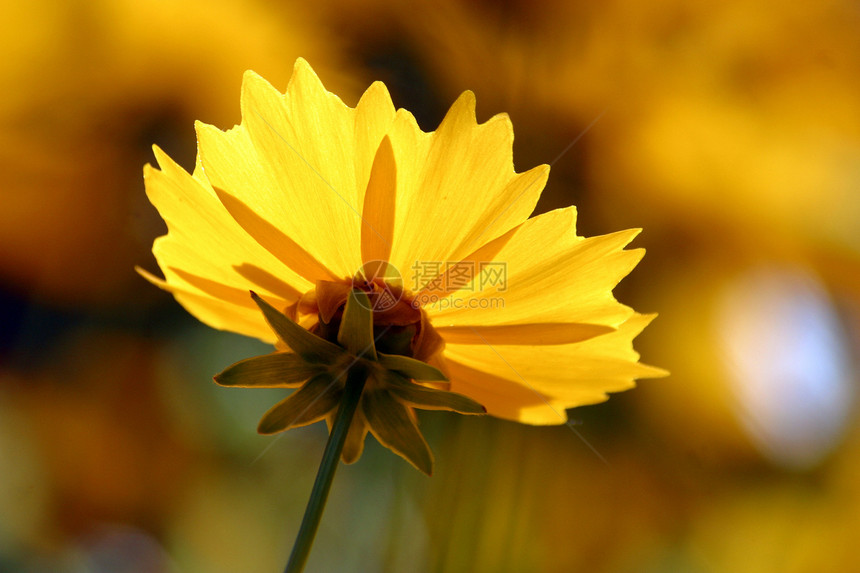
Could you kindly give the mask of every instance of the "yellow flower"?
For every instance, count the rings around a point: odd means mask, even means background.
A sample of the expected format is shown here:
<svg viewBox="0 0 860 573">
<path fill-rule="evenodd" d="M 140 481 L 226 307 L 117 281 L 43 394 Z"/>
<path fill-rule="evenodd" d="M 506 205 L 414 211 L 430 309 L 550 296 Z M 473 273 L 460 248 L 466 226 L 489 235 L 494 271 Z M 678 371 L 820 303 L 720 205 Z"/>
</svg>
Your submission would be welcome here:
<svg viewBox="0 0 860 573">
<path fill-rule="evenodd" d="M 353 109 L 327 91 L 305 60 L 298 60 L 284 95 L 251 71 L 245 74 L 241 99 L 242 123 L 227 131 L 197 123 L 198 159 L 191 175 L 155 147 L 160 169 L 145 166 L 146 193 L 170 229 L 152 248 L 165 280 L 140 270 L 150 281 L 171 292 L 186 309 L 208 325 L 279 343 L 277 353 L 237 364 L 218 376 L 223 385 L 302 387 L 264 416 L 259 430 L 271 432 L 333 416 L 345 369 L 374 356 L 380 361 L 366 364 L 368 381 L 347 439 L 342 459 L 353 462 L 360 454 L 366 431 L 428 473 L 433 460 L 415 425 L 414 407 L 441 408 L 475 413 L 478 402 L 491 415 L 531 424 L 565 424 L 567 408 L 604 401 L 607 393 L 631 388 L 636 378 L 659 376 L 663 371 L 639 363 L 631 341 L 654 316 L 641 315 L 615 300 L 610 290 L 640 261 L 643 250 L 624 250 L 638 229 L 589 238 L 576 237 L 573 206 L 529 219 L 548 176 L 548 165 L 515 174 L 512 161 L 512 125 L 505 114 L 477 124 L 474 95 L 467 91 L 454 103 L 435 133 L 422 132 L 410 112 L 395 109 L 383 83 L 373 83 Z M 397 444 L 390 425 L 416 435 L 420 443 Z M 343 325 L 361 322 L 358 339 L 371 341 L 369 356 Z M 316 401 L 304 411 L 284 413 L 309 396 Z M 279 384 L 270 379 L 276 370 L 283 378 Z"/>
</svg>

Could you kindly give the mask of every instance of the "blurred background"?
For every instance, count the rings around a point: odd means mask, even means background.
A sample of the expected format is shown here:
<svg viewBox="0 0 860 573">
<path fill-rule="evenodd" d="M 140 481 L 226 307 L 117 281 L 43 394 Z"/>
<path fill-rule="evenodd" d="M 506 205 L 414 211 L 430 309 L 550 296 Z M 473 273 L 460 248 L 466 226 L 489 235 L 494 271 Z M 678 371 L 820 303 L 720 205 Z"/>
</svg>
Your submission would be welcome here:
<svg viewBox="0 0 860 573">
<path fill-rule="evenodd" d="M 535 428 L 491 419 L 422 411 L 420 421 L 437 460 L 435 476 L 428 479 L 370 439 L 363 459 L 339 471 L 307 570 L 329 572 L 847 572 L 860 570 L 860 420 L 857 412 L 860 274 L 860 4 L 847 0 L 789 3 L 731 0 L 718 4 L 677 0 L 549 1 L 271 1 L 1 0 L 0 5 L 0 417 L 0 573 L 259 573 L 283 570 L 327 436 L 321 423 L 274 438 L 255 434 L 257 419 L 283 392 L 222 389 L 210 377 L 238 359 L 270 351 L 259 342 L 206 328 L 132 271 L 135 265 L 158 270 L 149 248 L 166 229 L 144 195 L 142 172 L 154 142 L 189 169 L 195 156 L 194 119 L 227 128 L 238 122 L 241 72 L 252 68 L 283 90 L 298 55 L 310 61 L 327 86 L 352 106 L 372 80 L 385 80 L 397 106 L 412 110 L 425 130 L 433 130 L 461 90 L 476 91 L 479 121 L 507 111 L 514 122 L 516 168 L 553 163 L 539 212 L 575 203 L 583 236 L 642 226 L 634 246 L 647 247 L 647 257 L 615 291 L 620 301 L 661 316 L 635 341 L 644 361 L 673 372 L 600 404 L 571 411 L 572 427 Z"/>
</svg>

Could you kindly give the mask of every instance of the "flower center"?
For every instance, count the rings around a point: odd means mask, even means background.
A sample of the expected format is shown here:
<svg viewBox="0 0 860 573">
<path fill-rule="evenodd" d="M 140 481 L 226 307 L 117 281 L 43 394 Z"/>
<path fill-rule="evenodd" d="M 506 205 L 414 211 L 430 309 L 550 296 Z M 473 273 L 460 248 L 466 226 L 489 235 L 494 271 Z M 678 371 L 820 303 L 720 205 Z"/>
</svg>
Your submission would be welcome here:
<svg viewBox="0 0 860 573">
<path fill-rule="evenodd" d="M 305 294 L 297 304 L 295 312 L 304 315 L 316 315 L 319 321 L 309 330 L 318 336 L 336 344 L 347 298 L 351 289 L 358 288 L 366 294 L 373 312 L 373 331 L 376 350 L 385 354 L 396 354 L 427 361 L 442 350 L 443 342 L 430 325 L 419 305 L 414 305 L 412 296 L 400 287 L 377 277 L 370 280 L 358 278 L 348 282 L 319 281 L 314 290 Z"/>
</svg>

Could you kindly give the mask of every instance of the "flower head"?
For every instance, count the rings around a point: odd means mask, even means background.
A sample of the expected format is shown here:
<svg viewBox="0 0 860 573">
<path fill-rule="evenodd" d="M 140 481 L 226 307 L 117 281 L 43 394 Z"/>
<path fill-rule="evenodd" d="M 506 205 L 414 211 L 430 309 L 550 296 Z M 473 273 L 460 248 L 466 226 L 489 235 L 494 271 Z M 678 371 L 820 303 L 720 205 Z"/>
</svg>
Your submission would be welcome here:
<svg viewBox="0 0 860 573">
<path fill-rule="evenodd" d="M 373 83 L 353 109 L 327 91 L 305 60 L 299 60 L 284 95 L 251 71 L 244 75 L 241 124 L 225 131 L 198 122 L 198 158 L 191 175 L 156 148 L 160 169 L 145 167 L 146 192 L 168 225 L 168 234 L 156 240 L 153 251 L 166 278 L 143 275 L 172 294 L 188 311 L 207 324 L 276 343 L 277 352 L 238 363 L 215 378 L 224 385 L 300 387 L 263 417 L 259 431 L 272 432 L 333 417 L 348 369 L 362 367 L 368 379 L 342 455 L 349 462 L 359 457 L 366 431 L 428 473 L 433 459 L 416 426 L 415 407 L 489 414 L 530 424 L 565 424 L 567 408 L 606 400 L 606 393 L 631 388 L 636 378 L 662 375 L 661 370 L 640 364 L 631 341 L 651 319 L 614 300 L 611 290 L 640 260 L 643 250 L 623 250 L 639 230 L 588 238 L 576 236 L 573 206 L 529 219 L 547 179 L 548 165 L 517 174 L 512 163 L 513 130 L 506 114 L 477 124 L 474 95 L 467 91 L 455 102 L 436 131 L 425 134 L 408 111 L 395 109 L 383 83 Z"/>
</svg>

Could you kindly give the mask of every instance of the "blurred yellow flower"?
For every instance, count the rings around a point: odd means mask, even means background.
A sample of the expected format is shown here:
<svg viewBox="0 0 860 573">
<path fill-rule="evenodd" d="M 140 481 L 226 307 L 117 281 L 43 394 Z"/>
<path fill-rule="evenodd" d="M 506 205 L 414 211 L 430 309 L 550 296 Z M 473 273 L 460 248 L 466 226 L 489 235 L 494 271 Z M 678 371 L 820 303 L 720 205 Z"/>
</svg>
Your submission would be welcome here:
<svg viewBox="0 0 860 573">
<path fill-rule="evenodd" d="M 263 418 L 260 431 L 272 432 L 330 417 L 338 399 L 330 395 L 303 413 L 284 413 L 302 392 L 322 398 L 332 383 L 331 364 L 344 366 L 343 351 L 359 361 L 362 346 L 344 334 L 346 321 L 367 320 L 371 352 L 380 351 L 380 363 L 401 379 L 393 382 L 372 374 L 347 439 L 344 460 L 357 459 L 368 427 L 380 440 L 427 472 L 431 458 L 395 447 L 373 419 L 401 416 L 401 427 L 415 428 L 414 406 L 469 411 L 474 400 L 495 416 L 531 424 L 561 424 L 567 422 L 566 408 L 603 401 L 609 392 L 631 388 L 637 378 L 660 376 L 664 371 L 640 364 L 631 342 L 654 316 L 639 314 L 615 300 L 610 291 L 641 259 L 643 250 L 622 250 L 638 234 L 638 229 L 589 238 L 577 237 L 573 206 L 529 219 L 550 171 L 545 165 L 518 174 L 513 170 L 511 121 L 503 113 L 480 125 L 475 121 L 475 96 L 469 91 L 457 99 L 436 131 L 425 134 L 407 110 L 395 110 L 385 85 L 374 82 L 353 109 L 327 91 L 309 65 L 300 58 L 284 95 L 252 71 L 245 74 L 242 92 L 242 123 L 226 131 L 198 122 L 198 158 L 192 175 L 155 147 L 160 169 L 145 166 L 146 192 L 168 225 L 168 234 L 156 240 L 153 249 L 165 279 L 140 271 L 150 281 L 170 292 L 191 313 L 210 326 L 275 342 L 272 328 L 291 350 L 239 363 L 220 375 L 221 384 L 292 387 L 311 379 Z M 381 407 L 376 398 L 399 383 L 404 392 Z M 360 307 L 372 308 L 371 319 L 356 319 Z M 279 383 L 267 378 L 275 369 L 285 377 Z"/>
<path fill-rule="evenodd" d="M 143 302 L 145 287 L 128 268 L 147 255 L 152 238 L 163 232 L 163 226 L 141 193 L 136 168 L 149 157 L 152 142 L 177 150 L 193 150 L 191 134 L 178 129 L 197 117 L 230 125 L 238 120 L 234 99 L 248 60 L 277 85 L 285 85 L 290 73 L 283 61 L 291 62 L 300 54 L 309 54 L 341 90 L 354 94 L 363 83 L 346 71 L 344 46 L 313 17 L 314 8 L 297 1 L 273 3 L 256 0 L 175 1 L 97 0 L 87 2 L 36 0 L 4 7 L 0 28 L 0 52 L 10 55 L 0 60 L 3 95 L 0 99 L 0 270 L 5 286 L 30 298 L 58 304 L 117 308 L 131 298 Z M 235 33 L 238 28 L 255 30 L 251 37 Z"/>
</svg>

